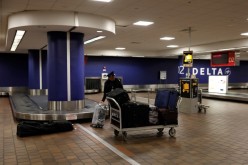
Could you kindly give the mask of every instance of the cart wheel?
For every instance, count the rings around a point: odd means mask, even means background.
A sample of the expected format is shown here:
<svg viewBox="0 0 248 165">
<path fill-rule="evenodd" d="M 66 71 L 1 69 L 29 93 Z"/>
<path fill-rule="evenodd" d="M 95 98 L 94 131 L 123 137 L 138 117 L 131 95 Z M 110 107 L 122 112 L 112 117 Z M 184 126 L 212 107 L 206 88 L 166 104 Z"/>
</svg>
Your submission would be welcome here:
<svg viewBox="0 0 248 165">
<path fill-rule="evenodd" d="M 163 131 L 159 131 L 158 133 L 157 131 L 157 136 L 160 137 L 163 135 Z"/>
<path fill-rule="evenodd" d="M 164 128 L 159 128 L 157 129 L 159 132 L 163 132 Z"/>
<path fill-rule="evenodd" d="M 169 134 L 171 137 L 175 137 L 176 133 L 176 129 L 173 127 L 171 129 L 170 127 Z"/>
<path fill-rule="evenodd" d="M 122 133 L 122 137 L 125 142 L 127 139 L 127 132 L 125 131 L 123 132 Z"/>
<path fill-rule="evenodd" d="M 119 135 L 119 131 L 115 130 L 114 131 L 115 136 L 118 136 Z"/>
<path fill-rule="evenodd" d="M 164 128 L 158 128 L 157 131 L 158 129 L 157 136 L 159 137 L 163 135 L 163 132 Z"/>
</svg>

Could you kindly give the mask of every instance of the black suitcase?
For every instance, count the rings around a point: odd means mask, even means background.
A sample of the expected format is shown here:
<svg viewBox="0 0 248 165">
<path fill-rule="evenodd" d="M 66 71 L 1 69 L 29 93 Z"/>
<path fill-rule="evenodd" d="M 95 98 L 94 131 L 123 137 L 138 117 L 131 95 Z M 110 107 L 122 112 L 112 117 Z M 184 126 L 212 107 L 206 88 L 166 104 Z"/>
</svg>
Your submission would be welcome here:
<svg viewBox="0 0 248 165">
<path fill-rule="evenodd" d="M 129 102 L 127 101 L 131 101 L 130 100 L 129 96 L 126 90 L 119 88 L 117 88 L 112 91 L 108 93 L 107 92 L 107 97 L 114 98 L 120 106 L 124 103 Z M 114 103 L 113 105 L 110 106 L 117 108 Z"/>
<path fill-rule="evenodd" d="M 130 101 L 125 103 L 121 106 L 122 112 L 122 127 L 125 128 L 140 127 L 144 126 L 148 126 L 149 124 L 149 112 L 150 110 L 149 105 L 135 102 L 133 102 Z"/>
<path fill-rule="evenodd" d="M 17 124 L 17 136 L 22 137 L 38 135 L 55 133 L 60 132 L 70 131 L 74 129 L 72 123 L 68 121 L 51 121 L 47 122 L 31 121 L 23 121 Z"/>
<path fill-rule="evenodd" d="M 164 125 L 178 125 L 178 113 L 177 109 L 174 109 L 170 110 L 172 109 L 161 108 L 156 109 L 158 110 L 158 120 L 159 124 Z"/>
</svg>

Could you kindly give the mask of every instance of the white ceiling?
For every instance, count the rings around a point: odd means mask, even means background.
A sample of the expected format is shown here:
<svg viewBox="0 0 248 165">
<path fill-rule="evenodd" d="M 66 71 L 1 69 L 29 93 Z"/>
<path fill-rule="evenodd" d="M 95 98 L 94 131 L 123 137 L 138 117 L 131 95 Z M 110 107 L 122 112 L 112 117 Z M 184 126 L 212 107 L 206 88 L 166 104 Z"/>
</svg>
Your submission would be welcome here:
<svg viewBox="0 0 248 165">
<path fill-rule="evenodd" d="M 248 38 L 239 34 L 244 32 L 248 32 L 248 0 L 114 0 L 109 3 L 97 2 L 89 0 L 0 0 L 0 52 L 8 52 L 6 42 L 14 39 L 7 36 L 8 20 L 8 16 L 15 13 L 26 11 L 45 11 L 49 10 L 56 11 L 68 11 L 88 13 L 104 16 L 114 20 L 116 23 L 116 34 L 90 44 L 85 45 L 85 54 L 92 55 L 110 55 L 129 56 L 142 55 L 154 57 L 164 57 L 180 55 L 183 50 L 187 50 L 189 46 L 195 53 L 203 56 L 214 50 L 233 48 L 237 51 L 241 52 L 241 58 L 244 59 L 248 56 L 246 52 L 248 45 Z M 27 33 L 16 51 L 19 52 L 27 52 L 27 49 L 41 49 L 46 43 L 45 33 L 43 34 L 36 29 L 29 29 Z M 139 27 L 132 24 L 139 20 L 154 21 L 153 25 L 146 27 Z M 177 39 L 170 41 L 161 41 L 160 38 L 165 36 L 172 36 Z M 179 48 L 167 48 L 166 46 L 172 44 L 179 45 Z M 115 47 L 126 47 L 125 51 L 116 51 Z M 190 26 L 192 30 L 190 43 L 188 29 Z M 93 36 L 86 35 L 86 39 Z"/>
</svg>

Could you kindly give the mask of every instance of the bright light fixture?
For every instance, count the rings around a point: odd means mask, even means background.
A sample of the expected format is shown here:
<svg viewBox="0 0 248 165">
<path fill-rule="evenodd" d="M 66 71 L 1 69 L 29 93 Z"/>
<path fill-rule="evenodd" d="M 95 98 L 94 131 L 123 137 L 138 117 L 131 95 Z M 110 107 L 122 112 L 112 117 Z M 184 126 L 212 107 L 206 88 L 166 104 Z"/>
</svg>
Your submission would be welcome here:
<svg viewBox="0 0 248 165">
<path fill-rule="evenodd" d="M 160 40 L 172 40 L 176 38 L 173 37 L 164 37 L 160 38 Z"/>
<path fill-rule="evenodd" d="M 118 50 L 125 50 L 127 48 L 121 47 L 118 47 L 114 49 Z"/>
<path fill-rule="evenodd" d="M 143 58 L 145 56 L 133 56 L 131 57 Z"/>
<path fill-rule="evenodd" d="M 93 38 L 84 42 L 85 45 L 92 42 L 105 38 L 107 36 L 99 36 L 94 38 Z"/>
<path fill-rule="evenodd" d="M 246 33 L 242 33 L 239 35 L 248 36 L 248 32 L 244 32 Z"/>
<path fill-rule="evenodd" d="M 11 47 L 10 51 L 15 51 L 19 44 L 25 33 L 25 31 L 21 30 L 17 30 L 17 32 L 16 32 L 14 40 Z"/>
<path fill-rule="evenodd" d="M 97 33 L 102 33 L 104 31 L 98 30 Z"/>
<path fill-rule="evenodd" d="M 169 45 L 166 47 L 171 48 L 175 48 L 179 46 L 177 45 Z"/>
<path fill-rule="evenodd" d="M 135 24 L 133 25 L 144 26 L 148 26 L 152 24 L 154 24 L 154 22 L 143 21 L 139 21 L 132 24 Z"/>
<path fill-rule="evenodd" d="M 91 0 L 93 1 L 106 2 L 111 2 L 113 0 Z"/>
</svg>

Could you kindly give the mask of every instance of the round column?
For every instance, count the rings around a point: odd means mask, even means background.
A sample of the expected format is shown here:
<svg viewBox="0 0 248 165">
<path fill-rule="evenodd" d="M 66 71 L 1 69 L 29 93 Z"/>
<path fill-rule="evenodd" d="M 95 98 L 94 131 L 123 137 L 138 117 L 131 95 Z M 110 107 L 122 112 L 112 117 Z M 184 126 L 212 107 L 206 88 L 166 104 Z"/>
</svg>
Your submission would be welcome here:
<svg viewBox="0 0 248 165">
<path fill-rule="evenodd" d="M 47 84 L 46 83 L 46 53 L 43 52 L 45 51 L 37 50 L 28 50 L 28 55 L 29 53 L 28 60 L 28 67 L 29 65 L 28 71 L 29 79 L 28 77 L 28 82 L 29 94 L 32 95 L 36 95 L 47 94 L 47 90 L 46 88 Z"/>
<path fill-rule="evenodd" d="M 84 60 L 83 41 L 84 33 L 62 32 L 58 32 L 47 32 L 48 40 L 48 108 L 52 110 L 72 110 L 84 108 Z"/>
</svg>

